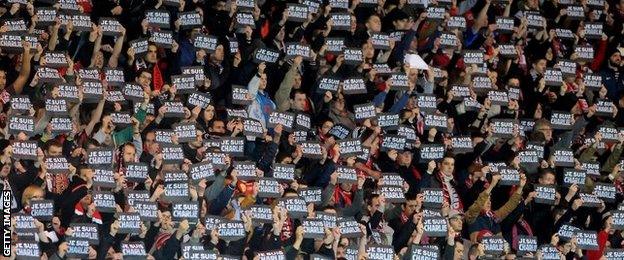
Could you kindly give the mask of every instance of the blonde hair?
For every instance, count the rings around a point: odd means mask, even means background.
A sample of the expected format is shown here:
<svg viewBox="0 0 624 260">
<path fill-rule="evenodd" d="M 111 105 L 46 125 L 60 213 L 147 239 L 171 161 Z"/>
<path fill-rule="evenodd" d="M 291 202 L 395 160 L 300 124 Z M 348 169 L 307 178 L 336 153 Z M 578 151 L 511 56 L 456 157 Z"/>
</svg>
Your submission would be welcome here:
<svg viewBox="0 0 624 260">
<path fill-rule="evenodd" d="M 24 191 L 22 195 L 21 201 L 23 206 L 28 205 L 32 197 L 38 192 L 44 193 L 44 191 L 41 187 L 34 185 L 29 185 Z"/>
</svg>

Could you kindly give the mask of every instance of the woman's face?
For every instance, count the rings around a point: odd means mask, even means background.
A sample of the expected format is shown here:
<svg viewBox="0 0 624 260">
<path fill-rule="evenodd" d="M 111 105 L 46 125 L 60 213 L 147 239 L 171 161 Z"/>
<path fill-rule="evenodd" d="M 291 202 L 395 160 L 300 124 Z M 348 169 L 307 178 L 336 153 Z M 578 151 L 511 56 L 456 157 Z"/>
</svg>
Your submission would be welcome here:
<svg viewBox="0 0 624 260">
<path fill-rule="evenodd" d="M 329 131 L 330 131 L 333 126 L 333 123 L 329 121 L 325 121 L 327 122 L 324 122 L 320 129 L 320 130 L 321 135 L 327 135 Z"/>
<path fill-rule="evenodd" d="M 213 119 L 215 114 L 215 110 L 214 106 L 210 105 L 208 105 L 204 110 L 203 116 L 205 121 L 208 122 Z"/>
</svg>

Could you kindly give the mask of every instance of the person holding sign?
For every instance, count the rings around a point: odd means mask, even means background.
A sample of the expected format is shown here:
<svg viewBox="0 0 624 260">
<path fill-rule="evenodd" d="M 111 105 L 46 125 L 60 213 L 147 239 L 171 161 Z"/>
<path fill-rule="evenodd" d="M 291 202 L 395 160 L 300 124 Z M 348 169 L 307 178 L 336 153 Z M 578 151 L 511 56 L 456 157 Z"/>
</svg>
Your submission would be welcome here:
<svg viewBox="0 0 624 260">
<path fill-rule="evenodd" d="M 271 111 L 276 110 L 276 105 L 270 98 L 265 90 L 267 86 L 267 80 L 265 72 L 266 64 L 263 62 L 258 65 L 257 72 L 256 74 L 247 86 L 252 99 L 252 103 L 248 107 L 247 111 L 248 111 L 250 117 L 259 121 L 263 126 L 266 130 Z"/>
</svg>

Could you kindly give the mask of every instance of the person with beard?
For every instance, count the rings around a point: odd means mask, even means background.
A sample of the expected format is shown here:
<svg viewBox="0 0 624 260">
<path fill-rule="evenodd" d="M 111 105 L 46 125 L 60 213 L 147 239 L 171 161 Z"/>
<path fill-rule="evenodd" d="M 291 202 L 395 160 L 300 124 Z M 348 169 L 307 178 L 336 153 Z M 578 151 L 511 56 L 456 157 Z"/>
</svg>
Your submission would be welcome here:
<svg viewBox="0 0 624 260">
<path fill-rule="evenodd" d="M 600 72 L 600 74 L 602 77 L 602 82 L 608 91 L 607 97 L 611 100 L 617 102 L 620 94 L 624 89 L 624 77 L 621 76 L 622 70 L 622 60 L 620 51 L 616 48 L 613 48 L 608 51 L 608 59 L 606 64 Z"/>
</svg>

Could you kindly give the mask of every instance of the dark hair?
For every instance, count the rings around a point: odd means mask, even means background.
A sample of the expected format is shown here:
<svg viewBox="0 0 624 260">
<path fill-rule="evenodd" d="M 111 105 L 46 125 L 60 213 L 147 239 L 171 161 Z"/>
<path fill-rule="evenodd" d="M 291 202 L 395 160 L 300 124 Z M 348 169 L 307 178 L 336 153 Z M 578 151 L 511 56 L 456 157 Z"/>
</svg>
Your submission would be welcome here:
<svg viewBox="0 0 624 260">
<path fill-rule="evenodd" d="M 289 99 L 294 99 L 297 93 L 298 94 L 302 94 L 307 96 L 306 92 L 302 91 L 304 90 L 298 89 L 293 89 L 290 93 L 289 97 L 291 98 Z"/>
</svg>

